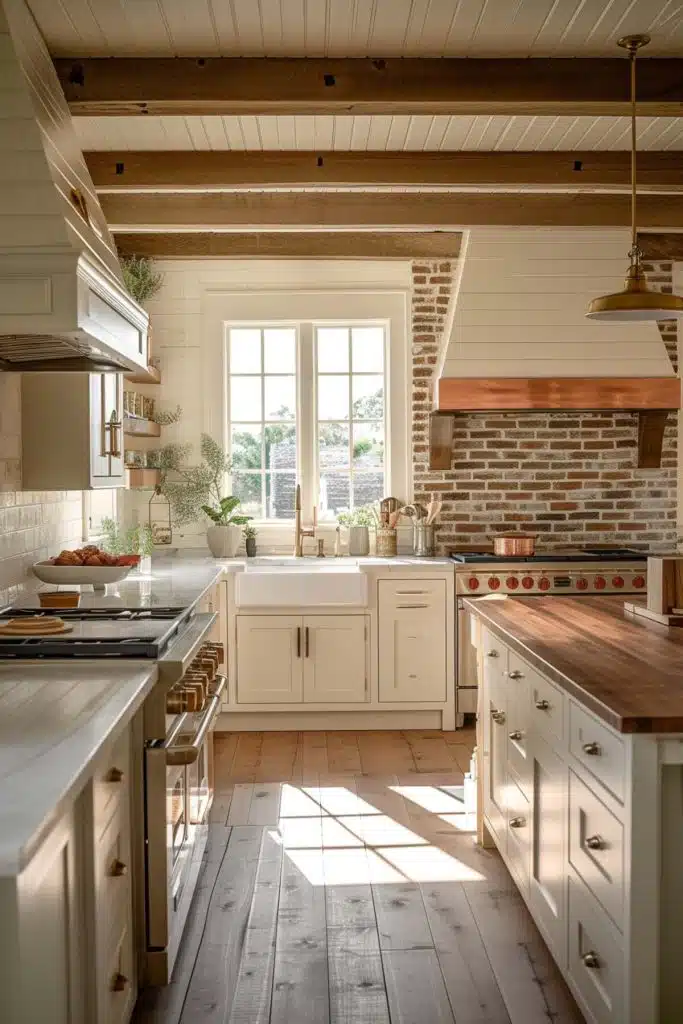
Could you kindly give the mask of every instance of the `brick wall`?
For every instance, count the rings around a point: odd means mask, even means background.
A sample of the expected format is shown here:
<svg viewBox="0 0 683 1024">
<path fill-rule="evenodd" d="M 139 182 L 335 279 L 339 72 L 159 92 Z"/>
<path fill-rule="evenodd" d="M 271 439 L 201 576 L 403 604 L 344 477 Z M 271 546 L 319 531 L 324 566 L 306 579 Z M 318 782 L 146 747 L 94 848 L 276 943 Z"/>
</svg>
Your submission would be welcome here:
<svg viewBox="0 0 683 1024">
<path fill-rule="evenodd" d="M 413 263 L 412 337 L 413 385 L 413 467 L 415 500 L 426 502 L 436 493 L 444 500 L 437 540 L 439 554 L 454 545 L 481 545 L 489 532 L 514 529 L 538 533 L 545 548 L 581 543 L 630 545 L 662 551 L 675 546 L 677 505 L 677 422 L 672 414 L 665 435 L 661 470 L 636 469 L 637 417 L 626 413 L 537 413 L 483 414 L 458 417 L 454 434 L 453 461 L 449 471 L 428 470 L 428 417 L 432 402 L 432 384 L 452 281 L 452 268 L 448 262 Z M 649 263 L 647 269 L 651 284 L 671 292 L 671 263 Z M 674 367 L 677 363 L 676 321 L 659 325 Z"/>
<path fill-rule="evenodd" d="M 34 562 L 48 557 L 64 547 L 80 544 L 82 532 L 82 492 L 26 492 L 20 490 L 20 430 L 21 408 L 20 375 L 0 372 L 0 607 L 16 598 L 16 587 L 24 582 Z"/>
</svg>

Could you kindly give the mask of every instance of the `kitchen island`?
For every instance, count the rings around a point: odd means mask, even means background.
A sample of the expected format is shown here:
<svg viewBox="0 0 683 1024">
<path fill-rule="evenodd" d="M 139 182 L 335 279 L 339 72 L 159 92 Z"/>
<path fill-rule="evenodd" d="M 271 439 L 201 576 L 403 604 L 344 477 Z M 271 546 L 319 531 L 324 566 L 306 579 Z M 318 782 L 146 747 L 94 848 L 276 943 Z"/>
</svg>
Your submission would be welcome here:
<svg viewBox="0 0 683 1024">
<path fill-rule="evenodd" d="M 620 597 L 490 597 L 465 601 L 472 616 L 480 685 L 478 735 L 481 838 L 496 845 L 587 1019 L 598 1024 L 666 1024 L 681 1020 L 683 985 L 680 968 L 683 940 L 680 908 L 683 891 L 683 632 L 626 613 Z"/>
</svg>

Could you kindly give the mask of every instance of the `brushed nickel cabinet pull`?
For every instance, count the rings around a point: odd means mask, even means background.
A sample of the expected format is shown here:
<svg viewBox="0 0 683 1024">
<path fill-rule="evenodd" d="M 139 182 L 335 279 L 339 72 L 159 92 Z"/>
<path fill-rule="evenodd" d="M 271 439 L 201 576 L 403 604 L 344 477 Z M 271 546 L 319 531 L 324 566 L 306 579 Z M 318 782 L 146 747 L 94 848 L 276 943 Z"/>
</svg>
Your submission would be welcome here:
<svg viewBox="0 0 683 1024">
<path fill-rule="evenodd" d="M 585 844 L 589 849 L 594 850 L 601 850 L 605 848 L 606 844 L 604 840 L 600 836 L 596 834 L 588 837 L 585 840 Z"/>
<path fill-rule="evenodd" d="M 116 767 L 112 767 L 109 771 L 106 776 L 106 781 L 110 783 L 120 783 L 124 776 L 124 772 L 120 769 Z"/>
<path fill-rule="evenodd" d="M 598 969 L 602 966 L 600 960 L 597 954 L 593 951 L 587 951 L 581 958 L 584 965 L 585 966 L 590 969 Z"/>
<path fill-rule="evenodd" d="M 590 742 L 582 745 L 583 752 L 588 755 L 595 756 L 599 756 L 601 753 L 601 748 L 597 742 Z"/>
<path fill-rule="evenodd" d="M 520 730 L 516 730 L 509 733 L 509 739 L 515 741 L 519 741 L 523 739 L 523 734 Z"/>
<path fill-rule="evenodd" d="M 488 651 L 486 655 L 487 657 L 491 658 L 495 658 L 499 657 L 499 653 L 497 650 L 493 649 L 489 651 Z"/>
<path fill-rule="evenodd" d="M 548 710 L 550 708 L 550 704 L 548 700 L 545 699 L 535 700 L 535 705 L 536 709 L 544 711 Z"/>
<path fill-rule="evenodd" d="M 301 658 L 301 628 L 299 625 L 297 628 L 297 658 Z"/>
<path fill-rule="evenodd" d="M 305 643 L 305 657 L 308 658 L 310 651 L 310 631 L 308 626 L 304 627 Z"/>
<path fill-rule="evenodd" d="M 397 609 L 422 609 L 427 608 L 430 606 L 424 602 L 419 604 L 401 604 L 397 605 Z"/>
<path fill-rule="evenodd" d="M 522 816 L 511 818 L 509 823 L 510 827 L 516 829 L 524 827 L 526 824 L 526 819 Z"/>
<path fill-rule="evenodd" d="M 504 724 L 506 719 L 506 715 L 504 711 L 497 709 L 491 709 L 491 716 L 496 724 Z"/>
<path fill-rule="evenodd" d="M 113 877 L 124 877 L 127 873 L 128 869 L 126 864 L 117 858 L 116 858 L 111 865 L 109 874 Z"/>
<path fill-rule="evenodd" d="M 522 672 L 518 670 L 514 670 L 509 673 L 509 678 L 514 680 L 520 679 L 524 677 Z"/>
</svg>

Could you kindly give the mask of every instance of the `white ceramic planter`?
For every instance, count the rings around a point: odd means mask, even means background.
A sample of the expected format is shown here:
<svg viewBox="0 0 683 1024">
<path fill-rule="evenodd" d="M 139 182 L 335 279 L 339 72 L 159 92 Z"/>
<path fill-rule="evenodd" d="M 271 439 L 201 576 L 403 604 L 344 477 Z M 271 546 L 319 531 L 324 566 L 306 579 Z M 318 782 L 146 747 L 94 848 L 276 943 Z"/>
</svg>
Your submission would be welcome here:
<svg viewBox="0 0 683 1024">
<path fill-rule="evenodd" d="M 216 558 L 230 558 L 235 556 L 237 551 L 241 536 L 241 527 L 214 525 L 207 528 L 206 534 L 207 542 L 212 555 Z"/>
</svg>

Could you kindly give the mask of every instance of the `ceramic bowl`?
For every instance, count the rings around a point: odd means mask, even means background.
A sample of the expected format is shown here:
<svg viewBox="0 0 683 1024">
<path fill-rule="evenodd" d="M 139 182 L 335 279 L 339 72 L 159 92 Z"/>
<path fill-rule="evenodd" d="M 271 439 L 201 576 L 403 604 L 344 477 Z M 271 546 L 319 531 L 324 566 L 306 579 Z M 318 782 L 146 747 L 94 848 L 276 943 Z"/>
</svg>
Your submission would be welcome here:
<svg viewBox="0 0 683 1024">
<path fill-rule="evenodd" d="M 119 582 L 127 577 L 131 570 L 131 566 L 82 566 L 56 565 L 47 561 L 41 561 L 32 566 L 33 573 L 41 581 L 49 584 L 74 586 L 83 585 L 91 585 L 97 589 L 104 589 L 106 585 Z"/>
</svg>

